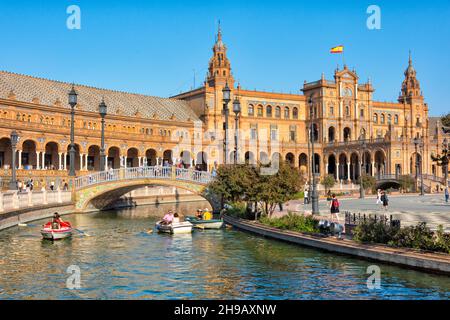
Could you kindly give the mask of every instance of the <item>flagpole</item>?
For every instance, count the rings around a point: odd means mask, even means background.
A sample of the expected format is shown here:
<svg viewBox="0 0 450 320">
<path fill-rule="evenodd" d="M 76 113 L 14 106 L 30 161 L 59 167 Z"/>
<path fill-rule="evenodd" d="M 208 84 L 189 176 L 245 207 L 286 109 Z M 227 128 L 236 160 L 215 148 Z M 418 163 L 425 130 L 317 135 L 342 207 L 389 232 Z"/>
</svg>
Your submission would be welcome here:
<svg viewBox="0 0 450 320">
<path fill-rule="evenodd" d="M 344 69 L 345 65 L 345 48 L 342 52 L 343 67 Z"/>
</svg>

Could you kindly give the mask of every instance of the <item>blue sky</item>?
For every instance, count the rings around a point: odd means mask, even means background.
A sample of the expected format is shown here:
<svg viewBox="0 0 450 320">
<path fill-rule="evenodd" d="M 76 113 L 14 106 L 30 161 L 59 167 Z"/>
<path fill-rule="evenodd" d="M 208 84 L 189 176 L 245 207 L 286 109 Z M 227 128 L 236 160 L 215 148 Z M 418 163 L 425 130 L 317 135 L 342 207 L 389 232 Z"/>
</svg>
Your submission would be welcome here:
<svg viewBox="0 0 450 320">
<path fill-rule="evenodd" d="M 222 25 L 224 41 L 228 47 L 234 75 L 244 88 L 281 92 L 298 92 L 304 80 L 315 81 L 324 73 L 330 80 L 338 64 L 342 64 L 341 56 L 328 54 L 331 47 L 341 44 L 345 45 L 345 59 L 349 68 L 355 68 L 361 80 L 365 81 L 370 77 L 376 89 L 375 98 L 382 101 L 395 101 L 399 93 L 410 50 L 431 115 L 439 115 L 450 111 L 447 95 L 450 90 L 450 4 L 449 0 L 435 1 L 351 1 L 347 0 L 335 1 L 169 1 L 94 1 L 90 0 L 78 1 L 59 0 L 11 1 L 0 0 L 0 26 L 2 43 L 0 49 L 0 69 L 53 79 L 158 96 L 169 96 L 192 88 L 195 70 L 197 87 L 204 79 L 219 19 Z M 66 29 L 66 7 L 74 4 L 81 8 L 81 30 Z M 366 27 L 367 7 L 373 3 L 381 8 L 381 30 L 370 30 Z"/>
</svg>

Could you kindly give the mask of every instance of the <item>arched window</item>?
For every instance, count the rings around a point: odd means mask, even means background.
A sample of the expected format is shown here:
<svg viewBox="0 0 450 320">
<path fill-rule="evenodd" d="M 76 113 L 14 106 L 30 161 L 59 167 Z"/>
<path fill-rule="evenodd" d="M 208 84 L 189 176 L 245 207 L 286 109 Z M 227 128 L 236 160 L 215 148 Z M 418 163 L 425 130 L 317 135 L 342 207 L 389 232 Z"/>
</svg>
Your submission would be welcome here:
<svg viewBox="0 0 450 320">
<path fill-rule="evenodd" d="M 334 105 L 335 104 L 331 103 L 329 105 L 329 114 L 330 116 L 334 116 Z"/>
<path fill-rule="evenodd" d="M 268 117 L 272 117 L 272 106 L 268 105 L 266 108 L 266 116 Z"/>
<path fill-rule="evenodd" d="M 388 124 L 391 124 L 392 122 L 392 115 L 390 114 L 388 114 Z"/>
<path fill-rule="evenodd" d="M 345 106 L 345 114 L 346 116 L 350 116 L 350 108 L 347 104 L 347 106 Z"/>
<path fill-rule="evenodd" d="M 293 109 L 293 119 L 298 119 L 298 109 L 299 108 L 295 107 Z"/>
<path fill-rule="evenodd" d="M 275 117 L 277 118 L 281 118 L 281 109 L 278 105 L 275 110 Z"/>
<path fill-rule="evenodd" d="M 284 117 L 285 119 L 289 119 L 290 117 L 290 111 L 288 107 L 285 107 L 284 112 Z"/>
<path fill-rule="evenodd" d="M 386 123 L 385 122 L 385 115 L 383 114 L 381 114 L 381 119 L 380 117 L 381 123 L 382 124 Z"/>
<path fill-rule="evenodd" d="M 378 114 L 376 113 L 374 113 L 373 117 L 373 121 L 374 123 L 378 123 Z"/>
<path fill-rule="evenodd" d="M 258 117 L 263 117 L 263 106 L 259 105 L 258 108 Z"/>
<path fill-rule="evenodd" d="M 399 119 L 398 115 L 395 115 L 394 118 L 394 124 L 398 124 L 399 123 Z"/>
<path fill-rule="evenodd" d="M 254 106 L 250 104 L 249 106 L 248 104 L 248 116 L 253 116 L 254 114 Z"/>
</svg>

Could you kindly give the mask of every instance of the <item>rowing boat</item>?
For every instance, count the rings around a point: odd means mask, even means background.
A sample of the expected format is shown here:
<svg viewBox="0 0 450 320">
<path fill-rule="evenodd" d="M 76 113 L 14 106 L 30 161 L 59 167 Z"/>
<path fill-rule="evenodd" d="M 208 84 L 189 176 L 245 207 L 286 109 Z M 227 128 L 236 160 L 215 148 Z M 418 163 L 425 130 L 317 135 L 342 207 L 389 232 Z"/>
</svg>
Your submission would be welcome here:
<svg viewBox="0 0 450 320">
<path fill-rule="evenodd" d="M 61 222 L 59 228 L 54 229 L 52 226 L 52 222 L 47 222 L 43 227 L 43 229 L 41 229 L 41 233 L 44 239 L 53 240 L 58 240 L 70 237 L 72 236 L 72 228 L 70 223 L 68 222 Z"/>
<path fill-rule="evenodd" d="M 218 219 L 204 220 L 194 217 L 190 216 L 184 218 L 191 223 L 196 227 L 198 227 L 202 229 L 218 229 L 222 228 L 224 223 L 222 219 Z"/>
<path fill-rule="evenodd" d="M 185 233 L 191 233 L 193 225 L 188 221 L 181 222 L 168 224 L 164 224 L 160 223 L 163 221 L 157 221 L 156 226 L 157 230 L 162 233 L 176 234 Z"/>
</svg>

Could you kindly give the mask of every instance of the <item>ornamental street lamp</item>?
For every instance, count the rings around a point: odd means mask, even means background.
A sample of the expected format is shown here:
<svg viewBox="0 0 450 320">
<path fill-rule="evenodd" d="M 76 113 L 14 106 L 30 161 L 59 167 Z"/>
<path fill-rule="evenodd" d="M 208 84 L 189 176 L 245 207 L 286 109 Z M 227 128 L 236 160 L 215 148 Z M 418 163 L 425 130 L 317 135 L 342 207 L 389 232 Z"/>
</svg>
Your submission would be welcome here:
<svg viewBox="0 0 450 320">
<path fill-rule="evenodd" d="M 415 137 L 413 140 L 415 146 L 416 158 L 416 172 L 415 177 L 416 181 L 416 187 L 418 182 L 418 175 L 420 170 L 421 182 L 420 191 L 420 195 L 423 196 L 424 194 L 423 174 L 422 173 L 422 160 L 418 153 L 418 148 L 419 146 L 422 151 L 422 155 L 423 153 L 423 142 L 421 138 Z M 416 192 L 417 191 L 417 187 L 416 188 Z"/>
<path fill-rule="evenodd" d="M 9 185 L 9 189 L 12 190 L 17 190 L 16 168 L 16 150 L 17 144 L 19 140 L 19 136 L 15 130 L 11 133 L 10 137 L 12 150 L 12 160 L 11 164 L 12 174 L 11 180 Z"/>
<path fill-rule="evenodd" d="M 105 128 L 105 117 L 107 113 L 107 106 L 104 101 L 104 99 L 103 98 L 99 106 L 99 113 L 101 117 L 101 138 L 100 159 L 100 171 L 105 170 L 106 172 L 106 164 L 105 145 L 105 138 L 104 134 Z"/>
<path fill-rule="evenodd" d="M 235 146 L 234 159 L 234 163 L 237 164 L 238 162 L 239 157 L 238 156 L 238 151 L 239 131 L 239 115 L 241 112 L 241 105 L 239 100 L 237 97 L 234 99 L 233 106 L 233 111 L 235 114 Z"/>
<path fill-rule="evenodd" d="M 75 153 L 74 132 L 74 121 L 75 107 L 77 104 L 77 93 L 73 85 L 72 88 L 70 92 L 69 93 L 69 104 L 71 107 L 71 127 L 70 136 L 69 157 L 70 157 L 69 164 L 69 176 L 74 177 L 75 175 Z"/>
<path fill-rule="evenodd" d="M 222 91 L 223 93 L 223 113 L 225 118 L 224 127 L 225 134 L 224 141 L 224 164 L 227 164 L 228 152 L 228 119 L 229 113 L 228 104 L 231 100 L 230 95 L 231 91 L 229 87 L 227 82 L 225 86 Z"/>
<path fill-rule="evenodd" d="M 443 143 L 443 156 L 444 154 L 443 161 L 444 179 L 445 179 L 444 182 L 445 187 L 448 187 L 448 175 L 449 151 L 449 146 L 447 138 L 444 138 Z"/>
<path fill-rule="evenodd" d="M 366 141 L 364 140 L 362 140 L 361 145 L 361 150 L 362 154 L 361 161 L 362 165 L 360 179 L 360 199 L 364 199 L 365 197 L 364 181 L 364 177 L 366 172 L 365 155 L 365 150 L 367 146 Z"/>
<path fill-rule="evenodd" d="M 312 165 L 312 192 L 311 196 L 312 202 L 312 214 L 319 214 L 318 196 L 317 194 L 316 179 L 315 175 L 316 175 L 315 161 L 314 142 L 315 138 L 314 125 L 314 121 L 313 121 L 315 117 L 313 105 L 313 100 L 312 96 L 309 97 L 310 117 L 310 123 L 311 133 L 310 137 L 311 141 Z"/>
</svg>

